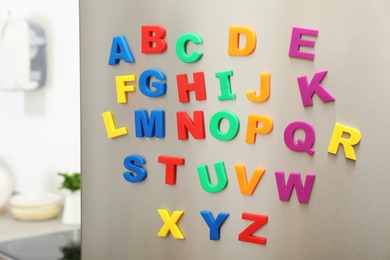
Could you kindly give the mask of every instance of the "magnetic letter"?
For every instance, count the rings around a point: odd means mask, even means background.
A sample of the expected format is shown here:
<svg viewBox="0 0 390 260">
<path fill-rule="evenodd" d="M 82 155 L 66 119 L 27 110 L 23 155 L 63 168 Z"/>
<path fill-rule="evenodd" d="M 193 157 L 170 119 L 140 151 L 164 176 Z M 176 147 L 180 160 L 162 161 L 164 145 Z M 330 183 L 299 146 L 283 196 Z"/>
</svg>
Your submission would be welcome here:
<svg viewBox="0 0 390 260">
<path fill-rule="evenodd" d="M 273 128 L 273 123 L 272 119 L 266 116 L 262 116 L 251 114 L 248 117 L 247 131 L 246 134 L 246 143 L 253 144 L 256 142 L 256 138 L 257 134 L 267 134 L 271 132 Z M 259 121 L 260 122 L 262 123 L 262 127 L 260 129 L 258 126 Z"/>
<path fill-rule="evenodd" d="M 236 164 L 235 165 L 236 175 L 237 177 L 241 193 L 244 195 L 248 195 L 248 196 L 252 195 L 265 171 L 265 169 L 259 168 L 255 169 L 248 185 L 246 170 L 244 165 Z"/>
<path fill-rule="evenodd" d="M 255 50 L 256 46 L 256 36 L 255 32 L 251 29 L 247 27 L 234 26 L 230 26 L 232 27 L 229 27 L 229 34 L 228 51 L 228 55 L 233 56 L 246 56 L 250 54 Z M 240 47 L 240 37 L 241 35 L 245 36 L 246 41 L 246 45 L 242 47 L 241 45 Z"/>
<path fill-rule="evenodd" d="M 218 79 L 219 77 L 221 94 L 218 98 L 219 101 L 229 100 L 233 100 L 236 99 L 236 95 L 232 93 L 231 89 L 230 78 L 233 74 L 233 71 L 232 70 L 228 71 L 220 72 L 215 73 L 215 75 Z"/>
<path fill-rule="evenodd" d="M 239 120 L 237 116 L 233 113 L 228 111 L 219 111 L 212 116 L 210 120 L 209 129 L 212 136 L 219 140 L 224 141 L 228 141 L 234 139 L 238 133 L 240 126 Z M 221 121 L 225 118 L 229 121 L 229 127 L 226 133 L 222 133 L 220 130 Z"/>
<path fill-rule="evenodd" d="M 204 43 L 200 36 L 197 35 L 192 33 L 188 33 L 181 35 L 178 39 L 176 43 L 176 54 L 179 59 L 184 62 L 189 63 L 195 62 L 199 60 L 202 57 L 203 53 L 196 51 L 195 51 L 190 55 L 187 54 L 187 44 L 190 40 L 191 41 L 195 44 L 200 44 Z"/>
<path fill-rule="evenodd" d="M 201 211 L 200 213 L 207 224 L 210 230 L 210 236 L 209 234 L 210 240 L 220 240 L 220 229 L 222 225 L 229 215 L 229 213 L 219 213 L 216 219 L 214 219 L 212 213 L 208 211 Z"/>
<path fill-rule="evenodd" d="M 314 48 L 315 44 L 315 41 L 302 39 L 302 35 L 306 35 L 318 37 L 318 30 L 293 27 L 292 32 L 290 45 L 289 54 L 290 57 L 293 57 L 305 59 L 314 60 L 314 53 L 304 52 L 300 51 L 300 46 L 310 47 Z"/>
<path fill-rule="evenodd" d="M 284 134 L 284 141 L 287 147 L 294 151 L 301 152 L 307 152 L 311 157 L 314 153 L 314 149 L 311 148 L 313 147 L 315 140 L 315 131 L 313 127 L 309 124 L 305 122 L 297 121 L 289 124 L 286 128 Z M 304 140 L 299 139 L 295 143 L 294 136 L 295 132 L 297 129 L 301 129 L 305 132 L 305 136 Z"/>
<path fill-rule="evenodd" d="M 169 214 L 168 210 L 162 209 L 158 209 L 158 212 L 164 223 L 157 236 L 161 237 L 165 237 L 171 232 L 173 237 L 176 239 L 184 239 L 184 236 L 179 227 L 177 223 L 181 217 L 184 213 L 184 211 L 174 211 L 172 215 Z"/>
<path fill-rule="evenodd" d="M 310 83 L 311 84 L 309 84 L 306 76 L 298 77 L 297 79 L 301 95 L 302 100 L 304 107 L 308 106 L 312 106 L 313 104 L 312 96 L 313 96 L 315 92 L 320 98 L 323 102 L 327 102 L 334 101 L 335 99 L 332 95 L 323 88 L 321 84 L 320 84 L 327 73 L 327 71 L 322 71 L 315 73 Z"/>
<path fill-rule="evenodd" d="M 285 182 L 284 171 L 276 171 L 275 174 L 277 185 L 280 200 L 285 201 L 289 201 L 294 185 L 297 195 L 299 203 L 308 203 L 315 178 L 315 174 L 307 174 L 304 186 L 301 181 L 300 173 L 291 172 L 286 185 Z"/>
<path fill-rule="evenodd" d="M 238 239 L 240 241 L 264 245 L 266 244 L 267 240 L 265 237 L 258 237 L 253 235 L 255 232 L 265 225 L 268 221 L 268 216 L 252 214 L 250 213 L 243 212 L 242 215 L 242 219 L 246 220 L 250 220 L 255 221 L 239 234 Z"/>
<path fill-rule="evenodd" d="M 256 96 L 256 92 L 246 92 L 246 95 L 249 101 L 258 103 L 266 101 L 270 96 L 270 73 L 261 73 L 260 76 L 260 94 Z"/>
<path fill-rule="evenodd" d="M 203 111 L 193 111 L 193 118 L 194 118 L 193 122 L 186 112 L 176 112 L 178 139 L 181 140 L 187 140 L 188 138 L 188 132 L 190 132 L 194 139 L 203 139 L 205 138 L 205 134 L 204 117 Z"/>
<path fill-rule="evenodd" d="M 217 179 L 217 183 L 216 185 L 212 185 L 210 179 L 209 173 L 207 165 L 202 165 L 197 167 L 198 174 L 200 181 L 200 183 L 202 187 L 206 192 L 213 193 L 219 192 L 225 188 L 228 182 L 227 174 L 226 173 L 225 166 L 223 161 L 219 162 L 214 163 L 214 167 L 216 171 Z"/>
<path fill-rule="evenodd" d="M 136 129 L 136 137 L 140 138 L 143 137 L 148 137 L 165 138 L 165 110 L 152 110 L 150 114 L 150 120 L 146 110 L 134 110 L 134 117 Z"/>
<path fill-rule="evenodd" d="M 128 99 L 127 96 L 127 92 L 131 92 L 135 91 L 135 86 L 133 85 L 127 85 L 128 82 L 133 82 L 136 80 L 136 76 L 134 75 L 125 75 L 123 76 L 116 76 L 115 80 L 116 80 L 117 103 L 127 103 Z"/>
<path fill-rule="evenodd" d="M 107 135 L 109 139 L 123 135 L 126 135 L 128 132 L 127 127 L 123 127 L 119 128 L 116 127 L 115 120 L 112 112 L 111 111 L 107 111 L 102 114 L 104 123 L 105 125 Z"/>
<path fill-rule="evenodd" d="M 140 156 L 134 155 L 130 155 L 132 156 L 127 156 L 124 160 L 124 167 L 130 172 L 125 172 L 124 171 L 123 176 L 127 182 L 135 183 L 142 182 L 147 176 L 147 172 L 141 165 L 147 164 L 144 158 Z"/>
<path fill-rule="evenodd" d="M 155 70 L 146 70 L 140 75 L 139 82 L 139 88 L 142 93 L 146 96 L 151 97 L 156 97 L 164 95 L 166 92 L 166 82 L 152 82 L 150 88 L 150 82 L 152 77 L 156 78 L 158 80 L 166 80 L 166 76 L 161 71 Z M 152 86 L 155 90 L 153 92 L 151 89 Z"/>
<path fill-rule="evenodd" d="M 166 164 L 165 179 L 165 184 L 172 185 L 176 184 L 176 177 L 177 169 L 177 165 L 184 165 L 185 159 L 183 158 L 172 157 L 164 156 L 159 156 L 158 158 L 158 162 L 161 163 Z"/>
<path fill-rule="evenodd" d="M 333 154 L 337 154 L 338 150 L 340 144 L 343 145 L 345 156 L 347 158 L 356 161 L 356 157 L 353 146 L 357 145 L 360 142 L 361 138 L 361 134 L 359 130 L 339 124 L 336 123 L 334 129 L 329 145 L 328 150 L 328 152 Z M 349 134 L 349 138 L 343 138 L 343 133 Z"/>
<path fill-rule="evenodd" d="M 180 74 L 176 76 L 177 82 L 179 101 L 179 102 L 184 103 L 189 102 L 190 100 L 189 91 L 194 89 L 195 93 L 196 100 L 206 100 L 206 93 L 204 76 L 203 72 L 197 72 L 193 74 L 194 83 L 188 83 L 188 79 L 186 74 Z"/>
<path fill-rule="evenodd" d="M 125 62 L 130 63 L 134 62 L 135 60 L 130 49 L 124 36 L 117 36 L 113 37 L 112 43 L 109 60 L 108 64 L 110 65 L 114 65 L 119 63 L 120 59 L 123 59 Z"/>
<path fill-rule="evenodd" d="M 166 50 L 167 46 L 167 44 L 164 39 L 166 32 L 164 28 L 160 26 L 142 26 L 142 53 L 146 54 L 151 53 L 160 53 Z"/>
</svg>

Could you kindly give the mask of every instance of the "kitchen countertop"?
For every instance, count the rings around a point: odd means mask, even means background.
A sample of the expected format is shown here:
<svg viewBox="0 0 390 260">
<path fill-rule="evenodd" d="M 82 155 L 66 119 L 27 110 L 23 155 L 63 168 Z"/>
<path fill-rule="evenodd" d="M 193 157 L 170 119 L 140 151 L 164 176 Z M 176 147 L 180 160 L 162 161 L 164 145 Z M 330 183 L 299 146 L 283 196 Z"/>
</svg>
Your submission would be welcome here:
<svg viewBox="0 0 390 260">
<path fill-rule="evenodd" d="M 53 219 L 37 221 L 26 221 L 18 220 L 12 217 L 9 208 L 5 212 L 0 214 L 0 242 L 23 238 L 28 237 L 39 235 L 64 231 L 80 228 L 80 225 L 66 225 L 61 222 L 61 215 Z"/>
</svg>

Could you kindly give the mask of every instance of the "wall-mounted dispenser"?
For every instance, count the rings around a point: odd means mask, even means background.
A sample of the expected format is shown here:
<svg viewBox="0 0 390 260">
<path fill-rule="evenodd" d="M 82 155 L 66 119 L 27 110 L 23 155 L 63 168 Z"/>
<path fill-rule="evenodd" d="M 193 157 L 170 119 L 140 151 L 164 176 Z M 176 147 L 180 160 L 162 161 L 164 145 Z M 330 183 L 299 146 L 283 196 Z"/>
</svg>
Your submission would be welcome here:
<svg viewBox="0 0 390 260">
<path fill-rule="evenodd" d="M 13 19 L 0 20 L 0 90 L 33 90 L 43 86 L 45 84 L 46 74 L 46 42 L 44 30 L 40 27 L 32 22 L 21 19 L 11 18 Z"/>
</svg>

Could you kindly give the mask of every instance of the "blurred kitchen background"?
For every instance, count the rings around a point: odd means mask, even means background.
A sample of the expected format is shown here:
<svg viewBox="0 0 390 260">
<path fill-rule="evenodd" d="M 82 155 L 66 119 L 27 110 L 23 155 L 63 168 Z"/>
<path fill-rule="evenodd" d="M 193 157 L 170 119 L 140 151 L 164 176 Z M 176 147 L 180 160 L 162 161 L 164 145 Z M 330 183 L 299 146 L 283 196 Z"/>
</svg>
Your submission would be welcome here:
<svg viewBox="0 0 390 260">
<path fill-rule="evenodd" d="M 64 176 L 57 175 L 59 172 L 66 173 L 80 172 L 80 114 L 79 31 L 79 8 L 77 0 L 0 0 L 0 259 L 80 259 L 80 190 L 68 185 L 67 189 L 59 189 L 64 182 Z M 73 258 L 64 258 L 64 251 L 73 254 Z"/>
<path fill-rule="evenodd" d="M 62 179 L 56 172 L 71 172 L 80 170 L 80 106 L 79 83 L 79 43 L 78 0 L 0 0 L 0 20 L 15 19 L 25 19 L 34 23 L 44 30 L 46 41 L 46 80 L 43 86 L 34 90 L 2 90 L 0 85 L 0 162 L 11 174 L 14 181 L 14 191 L 19 193 L 48 191 L 57 192 Z"/>
</svg>

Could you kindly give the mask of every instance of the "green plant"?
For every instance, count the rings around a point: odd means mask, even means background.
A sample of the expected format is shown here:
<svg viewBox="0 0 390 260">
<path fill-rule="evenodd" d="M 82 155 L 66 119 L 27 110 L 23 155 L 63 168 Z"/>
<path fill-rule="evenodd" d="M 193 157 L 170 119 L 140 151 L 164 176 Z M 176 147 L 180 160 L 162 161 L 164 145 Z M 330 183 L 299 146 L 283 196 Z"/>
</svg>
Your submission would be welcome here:
<svg viewBox="0 0 390 260">
<path fill-rule="evenodd" d="M 74 172 L 76 173 L 71 174 L 65 173 L 59 173 L 57 174 L 64 177 L 64 180 L 60 188 L 63 189 L 67 189 L 71 191 L 72 192 L 76 192 L 74 191 L 80 190 L 80 186 L 81 178 L 80 173 Z"/>
<path fill-rule="evenodd" d="M 80 260 L 81 258 L 81 249 L 80 244 L 72 243 L 60 248 L 63 254 L 63 257 L 59 260 Z"/>
</svg>

